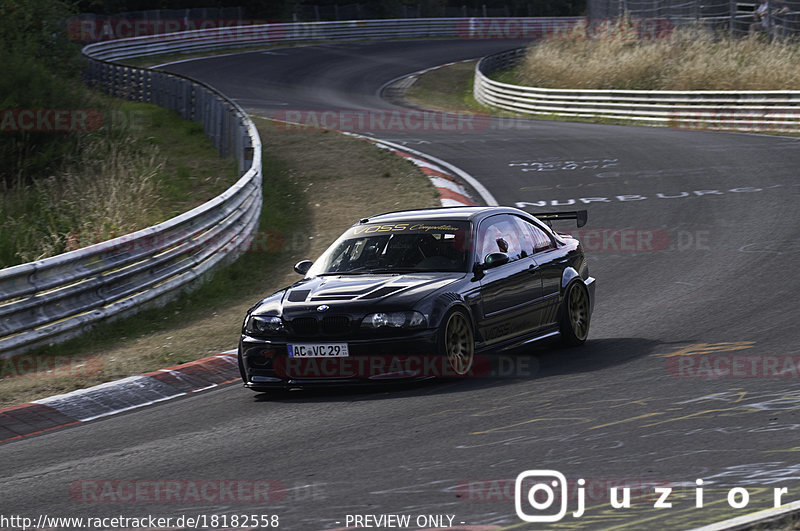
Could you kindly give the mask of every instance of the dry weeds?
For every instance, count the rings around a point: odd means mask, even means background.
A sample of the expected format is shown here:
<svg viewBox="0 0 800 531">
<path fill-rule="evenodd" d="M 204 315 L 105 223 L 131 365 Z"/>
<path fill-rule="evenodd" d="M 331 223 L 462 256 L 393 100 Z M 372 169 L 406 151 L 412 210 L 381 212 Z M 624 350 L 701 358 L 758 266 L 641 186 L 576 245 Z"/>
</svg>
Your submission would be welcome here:
<svg viewBox="0 0 800 531">
<path fill-rule="evenodd" d="M 619 32 L 589 39 L 577 29 L 572 34 L 555 39 L 538 42 L 531 46 L 516 73 L 517 81 L 524 85 L 554 88 L 591 89 L 686 90 L 794 90 L 800 88 L 800 44 L 787 41 L 768 42 L 762 35 L 741 39 L 735 39 L 696 28 L 679 28 L 663 38 L 650 40 L 636 40 L 624 28 Z"/>
</svg>

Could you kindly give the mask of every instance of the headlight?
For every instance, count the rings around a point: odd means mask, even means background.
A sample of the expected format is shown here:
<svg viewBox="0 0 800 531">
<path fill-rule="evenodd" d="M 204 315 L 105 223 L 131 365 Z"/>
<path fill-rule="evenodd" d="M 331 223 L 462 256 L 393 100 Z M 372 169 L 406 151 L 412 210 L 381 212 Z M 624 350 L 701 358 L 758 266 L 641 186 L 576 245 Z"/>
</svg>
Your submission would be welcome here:
<svg viewBox="0 0 800 531">
<path fill-rule="evenodd" d="M 254 315 L 250 316 L 245 327 L 245 332 L 258 335 L 271 335 L 284 333 L 285 331 L 282 319 L 274 316 L 271 317 Z"/>
<path fill-rule="evenodd" d="M 372 329 L 387 328 L 420 328 L 425 326 L 426 322 L 424 315 L 419 312 L 412 311 L 406 312 L 397 312 L 375 313 L 367 315 L 362 321 L 362 328 Z"/>
</svg>

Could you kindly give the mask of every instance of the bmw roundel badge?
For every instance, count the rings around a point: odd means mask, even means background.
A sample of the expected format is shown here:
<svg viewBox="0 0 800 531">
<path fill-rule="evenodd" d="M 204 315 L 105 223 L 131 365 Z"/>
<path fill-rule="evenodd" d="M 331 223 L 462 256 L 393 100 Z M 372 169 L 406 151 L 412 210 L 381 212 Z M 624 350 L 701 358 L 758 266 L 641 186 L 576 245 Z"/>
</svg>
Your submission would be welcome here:
<svg viewBox="0 0 800 531">
<path fill-rule="evenodd" d="M 330 306 L 326 305 L 321 305 L 316 308 L 316 310 L 319 312 L 324 312 L 328 310 Z"/>
</svg>

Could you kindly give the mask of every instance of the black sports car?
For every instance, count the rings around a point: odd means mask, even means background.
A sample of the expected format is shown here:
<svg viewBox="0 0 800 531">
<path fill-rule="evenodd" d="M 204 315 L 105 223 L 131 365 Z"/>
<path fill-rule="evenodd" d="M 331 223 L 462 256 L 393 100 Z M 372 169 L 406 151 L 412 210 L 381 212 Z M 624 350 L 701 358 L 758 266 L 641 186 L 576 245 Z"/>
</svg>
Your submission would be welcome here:
<svg viewBox="0 0 800 531">
<path fill-rule="evenodd" d="M 549 224 L 555 219 L 576 219 L 579 227 L 586 222 L 586 211 L 531 215 L 518 209 L 503 207 L 453 207 L 388 213 L 361 219 L 341 236 L 314 263 L 305 259 L 294 267 L 304 279 L 261 300 L 247 312 L 238 349 L 239 366 L 245 386 L 256 391 L 324 384 L 341 384 L 439 376 L 466 377 L 473 369 L 477 353 L 507 349 L 559 334 L 564 343 L 577 346 L 586 340 L 594 301 L 595 279 L 591 277 L 579 241 L 553 231 Z"/>
</svg>

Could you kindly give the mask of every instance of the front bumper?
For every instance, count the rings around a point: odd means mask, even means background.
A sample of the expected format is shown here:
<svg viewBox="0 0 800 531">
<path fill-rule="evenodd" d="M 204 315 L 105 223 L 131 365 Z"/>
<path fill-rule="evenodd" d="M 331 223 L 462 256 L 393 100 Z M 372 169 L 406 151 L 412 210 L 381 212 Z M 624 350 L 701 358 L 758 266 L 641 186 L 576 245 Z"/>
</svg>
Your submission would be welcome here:
<svg viewBox="0 0 800 531">
<path fill-rule="evenodd" d="M 447 364 L 445 358 L 437 354 L 437 333 L 435 329 L 415 332 L 403 337 L 381 337 L 364 339 L 318 338 L 313 341 L 300 339 L 288 339 L 284 338 L 268 340 L 242 336 L 239 345 L 239 359 L 245 386 L 254 390 L 286 389 L 319 386 L 345 386 L 407 380 L 425 379 L 433 377 L 447 375 Z M 338 358 L 289 358 L 287 343 L 299 343 L 344 342 L 348 344 L 349 356 Z"/>
</svg>

